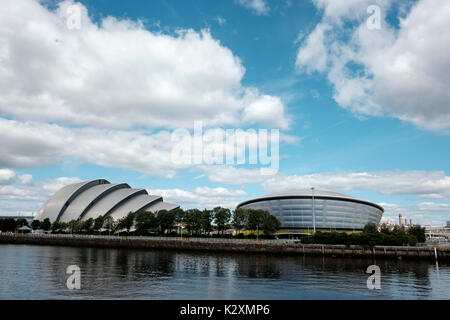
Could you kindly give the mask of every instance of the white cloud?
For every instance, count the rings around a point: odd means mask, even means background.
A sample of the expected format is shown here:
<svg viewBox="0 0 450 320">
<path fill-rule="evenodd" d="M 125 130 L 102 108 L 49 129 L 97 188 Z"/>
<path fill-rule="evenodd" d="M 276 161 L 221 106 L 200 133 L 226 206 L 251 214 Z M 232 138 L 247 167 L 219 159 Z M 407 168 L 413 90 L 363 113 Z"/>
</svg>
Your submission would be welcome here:
<svg viewBox="0 0 450 320">
<path fill-rule="evenodd" d="M 172 152 L 180 142 L 172 139 L 172 132 L 164 130 L 155 132 L 143 130 L 116 130 L 88 128 L 68 128 L 55 124 L 48 124 L 37 122 L 9 120 L 0 118 L 0 149 L 4 152 L 0 160 L 0 168 L 31 168 L 57 164 L 68 159 L 110 167 L 115 167 L 135 170 L 140 172 L 169 178 L 174 176 L 178 170 L 198 166 L 195 162 L 182 162 L 172 161 Z M 250 145 L 244 145 L 233 139 L 227 139 L 225 130 L 220 128 L 204 130 L 203 149 L 192 148 L 192 160 L 198 155 L 198 151 L 203 151 L 204 163 L 213 163 L 208 155 L 223 154 L 222 161 L 226 161 L 226 153 L 232 150 L 235 155 L 234 160 L 235 164 L 240 157 L 246 155 Z M 302 138 L 291 135 L 281 134 L 280 141 L 290 144 L 298 144 Z M 8 181 L 13 177 L 11 171 L 3 170 L 0 174 L 0 181 Z M 213 133 L 222 133 L 217 136 L 224 140 L 209 139 Z M 243 131 L 243 136 L 249 139 L 251 132 Z M 278 161 L 277 155 L 271 155 L 271 162 Z M 234 138 L 239 132 L 234 130 Z M 28 179 L 24 175 L 21 179 Z M 250 161 L 247 156 L 246 163 Z M 222 171 L 221 166 L 217 170 Z M 253 165 L 259 168 L 258 164 Z"/>
<path fill-rule="evenodd" d="M 199 195 L 208 196 L 231 196 L 229 197 L 238 196 L 245 196 L 246 192 L 243 190 L 238 189 L 234 190 L 235 189 L 229 189 L 221 187 L 214 188 L 206 187 L 198 187 L 195 189 L 195 193 Z"/>
<path fill-rule="evenodd" d="M 0 169 L 0 185 L 5 185 L 10 184 L 15 176 L 15 172 L 9 169 Z"/>
<path fill-rule="evenodd" d="M 35 213 L 53 194 L 64 186 L 83 181 L 77 177 L 62 177 L 40 181 L 34 181 L 31 174 L 23 174 L 14 179 L 7 185 L 0 185 L 0 215 L 8 215 L 25 214 L 30 215 Z"/>
<path fill-rule="evenodd" d="M 240 168 L 232 166 L 222 165 L 224 166 L 205 166 L 201 167 L 201 168 L 212 182 L 227 184 L 232 185 L 242 185 L 250 183 L 255 183 L 262 182 L 268 179 L 269 176 L 265 175 L 262 175 L 260 169 L 256 169 Z"/>
<path fill-rule="evenodd" d="M 246 123 L 256 123 L 271 124 L 280 129 L 286 129 L 290 126 L 288 120 L 283 116 L 284 112 L 284 106 L 280 98 L 268 95 L 262 95 L 255 89 L 253 90 L 247 90 L 247 93 L 244 99 L 245 103 L 245 108 L 242 117 Z"/>
<path fill-rule="evenodd" d="M 57 191 L 67 185 L 83 181 L 77 177 L 62 177 L 40 181 L 35 181 L 29 173 L 18 177 L 18 179 L 13 180 L 7 185 L 0 186 L 0 199 L 3 200 L 32 201 L 37 201 L 41 203 L 46 200 Z"/>
<path fill-rule="evenodd" d="M 418 210 L 423 211 L 430 211 L 445 212 L 449 214 L 449 219 L 450 217 L 450 204 L 444 203 L 427 202 L 423 202 L 418 204 Z"/>
<path fill-rule="evenodd" d="M 167 131 L 162 131 L 155 133 L 150 133 L 139 131 L 126 131 L 86 128 L 75 128 L 71 129 L 62 127 L 55 124 L 45 124 L 33 122 L 21 122 L 13 120 L 0 119 L 0 135 L 4 138 L 0 139 L 0 147 L 5 155 L 0 160 L 0 167 L 28 168 L 56 164 L 64 158 L 68 157 L 81 161 L 105 166 L 125 168 L 162 176 L 169 177 L 174 175 L 178 166 L 170 161 L 170 157 L 173 144 L 171 140 L 171 133 Z"/>
<path fill-rule="evenodd" d="M 31 174 L 25 174 L 18 176 L 18 178 L 21 185 L 28 185 L 32 184 L 33 180 L 33 178 Z"/>
<path fill-rule="evenodd" d="M 219 187 L 220 188 L 198 187 L 193 191 L 189 191 L 181 189 L 150 189 L 147 191 L 151 194 L 155 194 L 162 195 L 164 201 L 179 203 L 186 209 L 191 208 L 213 208 L 217 206 L 233 209 L 242 199 L 238 198 L 246 195 L 245 191 L 237 189 L 237 190 L 230 189 Z"/>
<path fill-rule="evenodd" d="M 365 1 L 354 0 L 348 1 L 314 0 L 315 5 L 324 12 L 322 20 L 303 42 L 299 49 L 296 62 L 297 69 L 301 72 L 326 72 L 328 78 L 334 87 L 334 98 L 340 106 L 360 115 L 386 115 L 400 119 L 426 129 L 450 132 L 450 79 L 447 71 L 450 67 L 450 33 L 446 32 L 450 29 L 450 2 L 443 0 L 420 0 L 405 14 L 401 9 L 399 29 L 392 27 L 384 20 L 392 2 L 386 1 Z M 377 4 L 381 9 L 381 30 L 371 30 L 366 26 L 367 7 L 372 4 Z M 348 25 L 357 25 L 354 29 L 349 29 Z"/>
<path fill-rule="evenodd" d="M 320 23 L 316 27 L 309 35 L 304 42 L 298 52 L 296 60 L 296 66 L 299 70 L 303 70 L 310 74 L 315 71 L 322 72 L 326 70 L 327 64 L 328 55 L 326 46 L 324 42 L 325 34 L 330 28 L 327 24 Z"/>
<path fill-rule="evenodd" d="M 51 11 L 34 0 L 22 0 L 3 3 L 0 14 L 0 111 L 5 115 L 20 120 L 55 122 L 62 124 L 126 129 L 138 126 L 148 128 L 167 128 L 192 127 L 194 120 L 203 120 L 208 126 L 227 125 L 244 125 L 241 114 L 245 114 L 245 121 L 270 123 L 276 125 L 287 123 L 284 108 L 279 98 L 257 94 L 250 99 L 247 92 L 258 92 L 255 88 L 244 88 L 241 83 L 245 70 L 239 58 L 211 36 L 209 31 L 180 30 L 174 35 L 148 31 L 141 23 L 109 17 L 102 19 L 99 25 L 94 24 L 89 17 L 86 8 L 79 4 L 82 9 L 81 27 L 78 31 L 67 28 L 67 7 L 74 2 L 62 1 L 56 11 Z M 276 118 L 260 117 L 254 106 L 255 102 L 265 115 L 268 109 L 275 108 Z"/>
<path fill-rule="evenodd" d="M 257 15 L 266 15 L 269 13 L 270 9 L 265 0 L 236 0 L 238 4 L 239 4 L 244 7 L 250 9 Z"/>
<path fill-rule="evenodd" d="M 220 26 L 222 26 L 226 23 L 226 19 L 222 17 L 218 16 L 217 17 L 217 22 L 218 22 Z"/>
<path fill-rule="evenodd" d="M 347 172 L 337 172 L 306 175 L 292 175 L 288 176 L 280 174 L 270 178 L 262 184 L 265 190 L 269 192 L 280 191 L 293 188 L 306 189 L 312 187 L 319 189 L 347 192 L 355 190 L 372 190 L 387 195 L 415 195 L 420 198 L 437 199 L 450 199 L 450 177 L 446 176 L 444 171 L 379 171 L 377 172 L 361 172 L 357 173 Z"/>
</svg>

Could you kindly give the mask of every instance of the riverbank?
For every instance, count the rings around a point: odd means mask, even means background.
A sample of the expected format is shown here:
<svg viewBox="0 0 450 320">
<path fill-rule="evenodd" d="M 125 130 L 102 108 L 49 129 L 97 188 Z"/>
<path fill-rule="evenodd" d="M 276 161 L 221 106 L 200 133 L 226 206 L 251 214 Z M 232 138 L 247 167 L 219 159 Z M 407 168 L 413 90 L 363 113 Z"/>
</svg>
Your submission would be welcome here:
<svg viewBox="0 0 450 320">
<path fill-rule="evenodd" d="M 284 255 L 327 256 L 353 258 L 351 257 L 364 258 L 399 259 L 427 260 L 450 261 L 450 247 L 432 248 L 434 247 L 388 246 L 364 247 L 360 246 L 302 244 L 297 241 L 287 240 L 244 240 L 230 239 L 184 238 L 142 237 L 128 237 L 81 235 L 11 234 L 13 235 L 0 234 L 0 244 L 22 244 L 91 247 L 166 250 L 217 252 L 262 253 Z"/>
</svg>

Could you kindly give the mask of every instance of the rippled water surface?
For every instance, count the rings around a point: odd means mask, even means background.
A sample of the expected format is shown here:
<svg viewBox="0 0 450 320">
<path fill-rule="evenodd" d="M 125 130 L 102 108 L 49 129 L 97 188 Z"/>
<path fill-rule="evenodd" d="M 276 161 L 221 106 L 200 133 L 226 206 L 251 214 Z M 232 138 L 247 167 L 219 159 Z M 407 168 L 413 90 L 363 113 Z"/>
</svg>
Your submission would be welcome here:
<svg viewBox="0 0 450 320">
<path fill-rule="evenodd" d="M 210 254 L 161 251 L 130 250 L 21 245 L 0 245 L 0 299 L 206 299 L 450 299 L 450 266 L 446 264 L 437 264 L 433 262 L 371 260 L 235 254 Z M 70 290 L 65 286 L 68 276 L 65 269 L 70 265 L 78 265 L 81 269 L 81 290 Z M 381 268 L 381 290 L 368 290 L 366 268 L 374 263 Z"/>
</svg>

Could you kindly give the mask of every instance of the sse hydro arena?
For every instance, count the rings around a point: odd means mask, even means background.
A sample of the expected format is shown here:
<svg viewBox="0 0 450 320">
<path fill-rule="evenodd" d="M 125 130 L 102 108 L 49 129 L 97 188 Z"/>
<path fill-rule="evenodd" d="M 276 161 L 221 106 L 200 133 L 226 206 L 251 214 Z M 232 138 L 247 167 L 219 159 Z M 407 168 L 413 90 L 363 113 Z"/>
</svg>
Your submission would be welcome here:
<svg viewBox="0 0 450 320">
<path fill-rule="evenodd" d="M 97 179 L 68 185 L 62 188 L 53 195 L 43 206 L 36 215 L 35 220 L 43 221 L 44 219 L 49 218 L 50 222 L 69 222 L 72 220 L 83 221 L 91 218 L 95 219 L 99 216 L 110 216 L 115 220 L 119 219 L 125 216 L 130 212 L 134 212 L 142 210 L 153 212 L 164 210 L 171 210 L 179 207 L 180 205 L 164 202 L 162 196 L 149 195 L 145 189 L 132 189 L 127 183 L 113 184 L 104 179 Z"/>
<path fill-rule="evenodd" d="M 288 191 L 271 194 L 242 202 L 236 208 L 260 209 L 265 210 L 276 216 L 281 223 L 281 228 L 289 231 L 321 230 L 358 231 L 363 229 L 368 222 L 372 222 L 378 225 L 381 219 L 384 209 L 377 204 L 342 194 L 327 191 L 313 190 L 303 190 L 299 191 Z"/>
</svg>

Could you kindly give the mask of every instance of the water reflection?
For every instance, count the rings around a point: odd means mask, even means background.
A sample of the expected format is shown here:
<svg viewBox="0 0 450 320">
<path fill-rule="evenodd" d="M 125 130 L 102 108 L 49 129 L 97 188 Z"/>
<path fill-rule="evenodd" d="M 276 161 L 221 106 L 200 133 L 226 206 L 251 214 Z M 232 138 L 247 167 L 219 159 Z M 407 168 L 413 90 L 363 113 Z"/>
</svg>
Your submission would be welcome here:
<svg viewBox="0 0 450 320">
<path fill-rule="evenodd" d="M 421 299 L 425 298 L 442 299 L 450 299 L 450 267 L 445 265 L 436 266 L 433 262 L 360 259 L 326 258 L 318 257 L 229 254 L 212 254 L 160 251 L 103 249 L 39 246 L 1 245 L 0 250 L 0 299 L 77 299 L 81 298 L 110 299 L 359 299 Z M 70 265 L 79 265 L 82 271 L 82 289 L 78 291 L 71 291 L 66 288 L 66 268 Z M 381 269 L 381 290 L 368 290 L 366 284 L 368 276 L 366 272 L 368 266 L 376 263 Z"/>
</svg>

